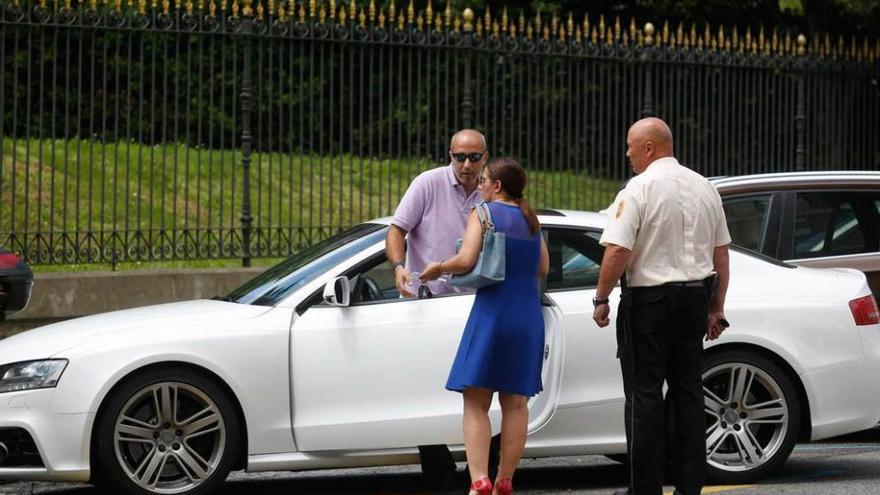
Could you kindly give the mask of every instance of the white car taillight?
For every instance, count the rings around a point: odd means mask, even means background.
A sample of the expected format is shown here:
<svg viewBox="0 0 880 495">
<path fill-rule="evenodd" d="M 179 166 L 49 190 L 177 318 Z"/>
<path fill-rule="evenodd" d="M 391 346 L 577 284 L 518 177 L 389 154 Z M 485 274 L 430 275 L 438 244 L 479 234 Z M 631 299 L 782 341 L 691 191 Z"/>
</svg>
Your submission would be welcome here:
<svg viewBox="0 0 880 495">
<path fill-rule="evenodd" d="M 876 324 L 880 323 L 880 312 L 878 312 L 878 306 L 873 296 L 869 295 L 848 302 L 856 324 L 860 326 Z"/>
</svg>

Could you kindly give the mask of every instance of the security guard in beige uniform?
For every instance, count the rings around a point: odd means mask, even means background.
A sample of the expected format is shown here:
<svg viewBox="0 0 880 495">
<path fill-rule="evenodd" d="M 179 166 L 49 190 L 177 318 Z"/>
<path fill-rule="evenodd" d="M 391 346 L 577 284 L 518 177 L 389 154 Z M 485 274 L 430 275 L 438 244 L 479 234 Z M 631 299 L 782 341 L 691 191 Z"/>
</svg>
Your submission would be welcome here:
<svg viewBox="0 0 880 495">
<path fill-rule="evenodd" d="M 674 157 L 672 133 L 661 119 L 647 118 L 634 123 L 627 134 L 627 155 L 636 175 L 619 195 L 600 243 L 606 247 L 594 304 L 594 319 L 601 328 L 609 324 L 608 296 L 626 271 L 618 314 L 618 343 L 626 397 L 626 428 L 631 471 L 629 489 L 619 493 L 661 495 L 664 476 L 667 434 L 663 392 L 664 380 L 668 385 L 668 397 L 674 416 L 674 442 L 667 453 L 676 459 L 674 478 L 677 494 L 688 495 L 700 493 L 705 477 L 705 423 L 702 385 L 703 353 L 702 340 L 718 338 L 728 324 L 724 316 L 724 301 L 729 278 L 728 249 L 730 238 L 720 197 L 715 187 L 699 174 L 679 164 Z"/>
</svg>

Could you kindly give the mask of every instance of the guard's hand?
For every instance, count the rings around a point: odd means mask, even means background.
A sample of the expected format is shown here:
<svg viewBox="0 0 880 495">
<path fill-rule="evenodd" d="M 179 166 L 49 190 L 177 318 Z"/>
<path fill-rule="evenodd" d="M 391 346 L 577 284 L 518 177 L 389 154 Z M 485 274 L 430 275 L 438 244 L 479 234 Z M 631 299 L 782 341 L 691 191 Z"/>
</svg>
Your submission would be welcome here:
<svg viewBox="0 0 880 495">
<path fill-rule="evenodd" d="M 714 340 L 720 337 L 728 325 L 723 311 L 713 312 L 709 313 L 707 321 L 707 330 L 705 340 L 710 341 Z"/>
<path fill-rule="evenodd" d="M 610 321 L 609 318 L 610 309 L 609 304 L 601 304 L 595 307 L 594 310 L 593 318 L 597 325 L 601 328 L 608 326 Z"/>
<path fill-rule="evenodd" d="M 426 267 L 421 273 L 419 277 L 420 280 L 423 284 L 429 281 L 434 280 L 438 278 L 442 275 L 441 268 L 441 263 L 437 262 L 430 262 Z"/>
<path fill-rule="evenodd" d="M 410 272 L 403 266 L 399 266 L 395 268 L 395 280 L 397 289 L 403 297 L 414 297 L 414 295 L 407 290 L 407 287 L 412 285 L 412 277 Z"/>
</svg>

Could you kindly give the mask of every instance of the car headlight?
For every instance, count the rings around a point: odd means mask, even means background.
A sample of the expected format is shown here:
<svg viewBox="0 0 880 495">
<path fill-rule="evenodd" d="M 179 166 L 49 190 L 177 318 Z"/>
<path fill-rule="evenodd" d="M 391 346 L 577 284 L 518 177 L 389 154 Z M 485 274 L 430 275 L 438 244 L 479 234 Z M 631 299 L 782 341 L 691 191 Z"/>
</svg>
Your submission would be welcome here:
<svg viewBox="0 0 880 495">
<path fill-rule="evenodd" d="M 56 360 L 43 360 L 14 363 L 0 366 L 0 393 L 34 389 L 55 387 L 68 363 L 68 360 L 58 359 Z"/>
</svg>

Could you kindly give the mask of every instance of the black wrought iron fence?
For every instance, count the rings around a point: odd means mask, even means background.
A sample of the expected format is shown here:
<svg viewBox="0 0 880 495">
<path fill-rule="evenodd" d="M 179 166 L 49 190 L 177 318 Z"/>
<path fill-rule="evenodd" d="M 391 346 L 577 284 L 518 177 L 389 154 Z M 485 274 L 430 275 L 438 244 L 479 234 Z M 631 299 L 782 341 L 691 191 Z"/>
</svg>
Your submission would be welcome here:
<svg viewBox="0 0 880 495">
<path fill-rule="evenodd" d="M 492 154 L 516 156 L 528 167 L 532 181 L 527 194 L 538 207 L 593 209 L 604 207 L 629 172 L 624 158 L 626 129 L 639 116 L 660 115 L 672 125 L 681 161 L 708 175 L 818 169 L 880 169 L 880 42 L 795 36 L 785 33 L 689 26 L 673 29 L 594 19 L 497 16 L 415 9 L 312 1 L 196 1 L 37 2 L 4 0 L 0 12 L 0 116 L 0 244 L 23 254 L 32 263 L 75 263 L 217 258 L 284 256 L 351 224 L 391 213 L 409 182 L 419 172 L 445 163 L 449 137 L 458 128 L 475 127 L 486 132 Z"/>
</svg>

